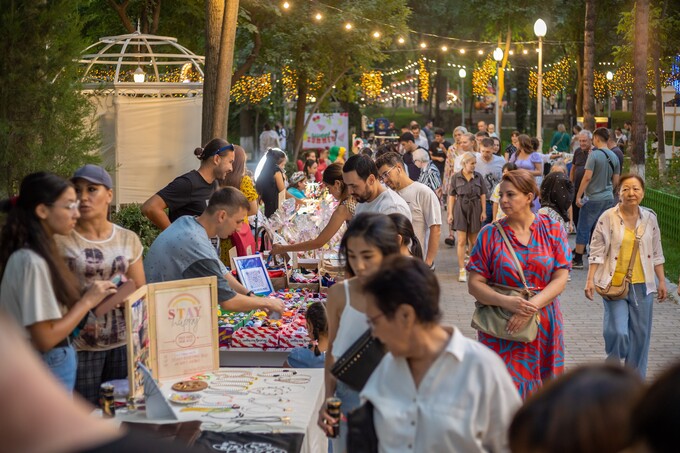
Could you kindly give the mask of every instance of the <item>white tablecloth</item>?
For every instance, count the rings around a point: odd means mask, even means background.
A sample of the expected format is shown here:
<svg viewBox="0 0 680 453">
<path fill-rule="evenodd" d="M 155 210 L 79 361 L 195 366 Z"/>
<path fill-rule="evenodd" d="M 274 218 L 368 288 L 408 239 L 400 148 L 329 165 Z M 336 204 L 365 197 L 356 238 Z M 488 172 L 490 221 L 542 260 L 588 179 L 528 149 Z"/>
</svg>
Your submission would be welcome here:
<svg viewBox="0 0 680 453">
<path fill-rule="evenodd" d="M 208 387 L 207 391 L 195 392 L 202 397 L 199 402 L 186 406 L 170 404 L 178 420 L 157 420 L 147 419 L 142 411 L 132 414 L 122 410 L 117 411 L 116 421 L 165 423 L 199 420 L 203 422 L 201 429 L 208 431 L 299 433 L 306 434 L 301 451 L 305 453 L 327 452 L 327 439 L 316 423 L 318 411 L 323 401 L 323 369 L 295 369 L 294 381 L 304 381 L 308 375 L 309 380 L 307 384 L 279 382 L 277 377 L 266 376 L 278 373 L 284 380 L 293 374 L 293 370 L 277 372 L 281 368 L 221 368 L 216 375 L 220 377 L 220 372 L 229 372 L 231 376 L 244 372 L 255 378 L 244 395 L 226 391 L 227 395 L 212 394 L 219 387 Z M 178 378 L 160 383 L 163 394 L 167 397 L 176 392 L 172 391 L 171 386 L 182 379 Z M 216 385 L 229 385 L 241 378 L 226 378 L 221 383 L 214 379 L 206 382 Z M 211 411 L 218 408 L 233 407 L 229 412 Z M 271 421 L 271 418 L 280 418 L 285 421 Z M 270 417 L 266 422 L 262 421 L 262 417 Z M 197 412 L 186 409 L 201 409 Z"/>
</svg>

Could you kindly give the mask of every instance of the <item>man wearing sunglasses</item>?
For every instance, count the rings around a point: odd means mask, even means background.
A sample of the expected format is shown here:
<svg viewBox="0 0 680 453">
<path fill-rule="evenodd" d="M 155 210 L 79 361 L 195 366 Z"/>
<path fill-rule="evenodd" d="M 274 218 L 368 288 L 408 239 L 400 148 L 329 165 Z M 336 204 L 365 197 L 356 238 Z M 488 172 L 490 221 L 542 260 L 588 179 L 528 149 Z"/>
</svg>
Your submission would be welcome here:
<svg viewBox="0 0 680 453">
<path fill-rule="evenodd" d="M 193 152 L 201 162 L 199 169 L 191 171 L 176 178 L 164 188 L 147 200 L 142 206 L 142 213 L 154 223 L 159 229 L 164 230 L 179 217 L 187 215 L 197 216 L 202 214 L 206 207 L 211 196 L 218 188 L 217 180 L 222 179 L 231 171 L 234 159 L 234 147 L 223 139 L 215 138 L 202 148 L 198 148 Z M 163 210 L 168 209 L 168 214 Z"/>
</svg>

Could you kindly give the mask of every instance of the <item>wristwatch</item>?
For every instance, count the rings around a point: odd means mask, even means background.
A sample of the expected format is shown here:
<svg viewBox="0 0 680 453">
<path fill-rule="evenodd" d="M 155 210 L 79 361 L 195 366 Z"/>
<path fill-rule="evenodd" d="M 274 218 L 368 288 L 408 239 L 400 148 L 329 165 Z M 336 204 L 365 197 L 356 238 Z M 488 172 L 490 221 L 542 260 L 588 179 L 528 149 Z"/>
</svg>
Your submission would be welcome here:
<svg viewBox="0 0 680 453">
<path fill-rule="evenodd" d="M 255 293 L 251 290 L 245 295 L 253 297 L 254 295 L 255 297 Z"/>
</svg>

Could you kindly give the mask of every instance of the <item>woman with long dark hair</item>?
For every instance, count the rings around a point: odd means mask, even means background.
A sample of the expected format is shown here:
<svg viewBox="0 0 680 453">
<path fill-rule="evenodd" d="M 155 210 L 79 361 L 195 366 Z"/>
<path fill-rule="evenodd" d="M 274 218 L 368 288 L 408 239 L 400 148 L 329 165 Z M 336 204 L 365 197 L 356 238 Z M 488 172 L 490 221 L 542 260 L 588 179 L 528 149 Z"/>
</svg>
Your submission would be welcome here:
<svg viewBox="0 0 680 453">
<path fill-rule="evenodd" d="M 309 241 L 287 245 L 274 244 L 272 250 L 272 255 L 290 252 L 296 252 L 321 249 L 324 245 L 328 243 L 340 229 L 344 223 L 348 222 L 353 218 L 356 205 L 355 200 L 349 194 L 342 177 L 342 164 L 338 163 L 333 163 L 323 172 L 323 181 L 329 192 L 339 203 L 332 215 L 328 223 L 320 233 L 318 237 Z"/>
<path fill-rule="evenodd" d="M 346 273 L 349 278 L 329 288 L 327 305 L 329 336 L 329 345 L 326 355 L 325 380 L 326 397 L 336 396 L 342 400 L 342 411 L 344 415 L 359 406 L 359 394 L 341 381 L 337 381 L 330 371 L 333 365 L 366 330 L 366 297 L 362 286 L 367 278 L 377 271 L 385 257 L 400 253 L 400 246 L 394 222 L 385 214 L 363 213 L 357 215 L 350 224 L 341 241 L 340 252 L 346 263 Z M 324 404 L 319 413 L 318 424 L 327 434 L 335 421 L 328 413 Z M 334 453 L 346 452 L 346 444 L 344 440 L 346 433 L 345 423 L 341 421 L 341 433 L 339 437 L 332 440 Z"/>
<path fill-rule="evenodd" d="M 270 217 L 275 213 L 279 206 L 279 197 L 281 192 L 285 193 L 286 185 L 284 171 L 287 158 L 286 154 L 278 148 L 270 148 L 267 153 L 264 164 L 259 174 L 255 174 L 256 180 L 256 189 L 265 206 L 264 213 L 266 217 Z"/>
<path fill-rule="evenodd" d="M 415 257 L 416 258 L 423 259 L 422 247 L 416 235 L 411 222 L 407 217 L 400 213 L 392 213 L 388 215 L 392 220 L 397 230 L 398 236 L 400 239 L 401 251 L 402 255 Z"/>
<path fill-rule="evenodd" d="M 249 209 L 247 215 L 249 216 L 257 214 L 258 206 L 258 195 L 253 181 L 250 176 L 246 175 L 246 154 L 244 149 L 238 145 L 234 145 L 234 158 L 232 171 L 226 175 L 223 179 L 219 180 L 220 188 L 227 187 L 233 187 L 241 191 L 246 197 L 249 203 Z M 225 263 L 230 263 L 229 250 L 234 246 L 230 238 L 220 240 L 220 259 Z M 247 216 L 242 227 L 243 228 L 249 227 Z"/>
<path fill-rule="evenodd" d="M 69 336 L 85 316 L 108 295 L 115 293 L 115 285 L 109 281 L 98 281 L 81 297 L 76 278 L 58 253 L 53 236 L 57 234 L 68 235 L 73 229 L 79 216 L 79 203 L 72 185 L 58 176 L 48 173 L 40 172 L 26 176 L 21 183 L 19 197 L 3 201 L 0 206 L 3 211 L 8 212 L 7 221 L 0 234 L 0 265 L 2 281 L 0 285 L 0 307 L 6 310 L 21 326 L 25 327 L 32 344 L 57 378 L 71 391 L 74 387 L 76 375 L 76 353 L 70 342 Z"/>
</svg>

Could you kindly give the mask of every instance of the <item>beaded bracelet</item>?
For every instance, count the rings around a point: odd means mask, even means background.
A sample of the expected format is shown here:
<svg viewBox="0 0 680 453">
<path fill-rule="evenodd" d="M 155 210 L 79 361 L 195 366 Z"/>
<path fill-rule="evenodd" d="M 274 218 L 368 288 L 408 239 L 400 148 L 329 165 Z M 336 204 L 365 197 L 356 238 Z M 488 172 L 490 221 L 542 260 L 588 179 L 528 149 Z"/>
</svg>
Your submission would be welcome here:
<svg viewBox="0 0 680 453">
<path fill-rule="evenodd" d="M 286 369 L 281 369 L 283 370 L 278 370 L 259 373 L 258 372 L 258 376 L 263 377 L 279 377 L 288 375 L 289 376 L 296 375 L 297 371 L 296 370 Z"/>
<path fill-rule="evenodd" d="M 250 371 L 228 370 L 220 370 L 220 371 L 213 373 L 217 379 L 226 378 L 233 378 L 254 377 Z"/>
</svg>

